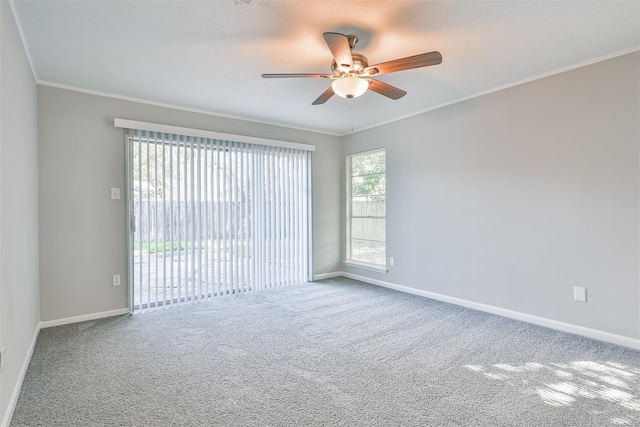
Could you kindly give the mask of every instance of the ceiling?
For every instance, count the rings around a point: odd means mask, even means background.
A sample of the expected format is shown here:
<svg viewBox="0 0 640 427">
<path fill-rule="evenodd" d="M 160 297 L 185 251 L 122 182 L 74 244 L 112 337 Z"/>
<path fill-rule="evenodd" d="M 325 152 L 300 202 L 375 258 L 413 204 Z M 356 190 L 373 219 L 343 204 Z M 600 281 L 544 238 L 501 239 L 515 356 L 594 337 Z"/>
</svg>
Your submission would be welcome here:
<svg viewBox="0 0 640 427">
<path fill-rule="evenodd" d="M 11 0 L 38 83 L 80 89 L 222 115 L 340 135 L 364 129 L 582 64 L 640 49 L 640 1 L 513 1 L 309 0 L 109 1 Z M 441 52 L 444 61 L 440 65 L 379 76 L 380 80 L 408 91 L 407 96 L 394 101 L 369 91 L 359 98 L 349 100 L 334 96 L 324 105 L 310 105 L 331 83 L 324 79 L 261 79 L 261 73 L 330 73 L 331 54 L 321 34 L 328 31 L 357 35 L 361 40 L 354 51 L 367 55 L 370 65 L 434 50 Z"/>
</svg>

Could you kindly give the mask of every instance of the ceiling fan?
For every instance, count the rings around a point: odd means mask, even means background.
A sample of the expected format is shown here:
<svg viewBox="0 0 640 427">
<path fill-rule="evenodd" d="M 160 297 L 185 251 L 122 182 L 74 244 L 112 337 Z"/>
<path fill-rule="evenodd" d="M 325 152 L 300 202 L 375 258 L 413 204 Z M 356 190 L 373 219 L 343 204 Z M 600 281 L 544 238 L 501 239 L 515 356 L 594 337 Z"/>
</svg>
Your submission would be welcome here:
<svg viewBox="0 0 640 427">
<path fill-rule="evenodd" d="M 334 58 L 331 65 L 332 74 L 262 74 L 262 78 L 324 78 L 333 80 L 332 85 L 311 104 L 314 105 L 323 104 L 335 94 L 344 98 L 355 98 L 365 93 L 368 89 L 394 100 L 398 99 L 406 95 L 405 91 L 371 77 L 384 74 L 411 69 L 440 64 L 442 60 L 441 53 L 434 51 L 369 66 L 367 58 L 363 55 L 351 52 L 359 40 L 355 35 L 347 35 L 331 32 L 325 32 L 323 36 Z"/>
</svg>

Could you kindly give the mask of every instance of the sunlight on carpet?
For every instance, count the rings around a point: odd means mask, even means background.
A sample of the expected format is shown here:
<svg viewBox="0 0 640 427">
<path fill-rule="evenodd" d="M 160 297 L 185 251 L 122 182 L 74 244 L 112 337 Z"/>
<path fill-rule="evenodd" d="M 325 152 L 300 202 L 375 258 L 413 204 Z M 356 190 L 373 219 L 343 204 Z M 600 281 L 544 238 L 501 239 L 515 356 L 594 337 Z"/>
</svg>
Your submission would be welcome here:
<svg viewBox="0 0 640 427">
<path fill-rule="evenodd" d="M 478 365 L 468 365 L 464 367 L 473 372 L 481 373 L 487 378 L 503 381 L 512 386 L 524 386 L 527 393 L 537 394 L 544 403 L 554 407 L 570 406 L 580 399 L 601 399 L 619 405 L 624 411 L 628 411 L 628 416 L 614 416 L 609 421 L 614 425 L 630 425 L 640 420 L 640 369 L 613 362 L 576 361 L 568 363 L 550 363 L 546 364 L 531 362 L 520 365 L 501 363 L 486 366 Z M 603 411 L 591 410 L 591 415 L 604 415 Z M 535 376 L 527 375 L 532 372 L 536 372 Z"/>
</svg>

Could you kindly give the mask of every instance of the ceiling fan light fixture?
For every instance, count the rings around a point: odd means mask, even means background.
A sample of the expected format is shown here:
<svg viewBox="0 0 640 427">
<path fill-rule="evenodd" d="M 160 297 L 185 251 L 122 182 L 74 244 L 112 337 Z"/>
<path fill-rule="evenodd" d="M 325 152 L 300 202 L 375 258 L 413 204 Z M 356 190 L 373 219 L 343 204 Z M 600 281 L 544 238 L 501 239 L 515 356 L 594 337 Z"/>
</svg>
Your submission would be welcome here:
<svg viewBox="0 0 640 427">
<path fill-rule="evenodd" d="M 368 90 L 369 82 L 366 80 L 353 75 L 348 74 L 334 80 L 331 85 L 334 93 L 343 98 L 355 98 L 361 96 Z"/>
</svg>

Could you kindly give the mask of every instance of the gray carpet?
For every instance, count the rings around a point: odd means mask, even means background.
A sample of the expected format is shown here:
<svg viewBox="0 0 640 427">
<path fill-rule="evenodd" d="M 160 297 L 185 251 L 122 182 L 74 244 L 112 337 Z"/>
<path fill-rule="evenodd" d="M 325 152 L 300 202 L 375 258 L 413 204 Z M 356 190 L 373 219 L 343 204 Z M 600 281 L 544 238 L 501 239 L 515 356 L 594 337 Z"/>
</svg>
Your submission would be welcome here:
<svg viewBox="0 0 640 427">
<path fill-rule="evenodd" d="M 575 426 L 640 425 L 640 352 L 346 279 L 337 279 L 235 296 L 145 313 L 41 330 L 11 426 L 429 426 Z"/>
</svg>

